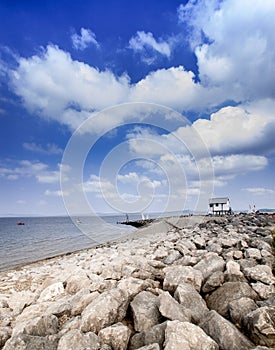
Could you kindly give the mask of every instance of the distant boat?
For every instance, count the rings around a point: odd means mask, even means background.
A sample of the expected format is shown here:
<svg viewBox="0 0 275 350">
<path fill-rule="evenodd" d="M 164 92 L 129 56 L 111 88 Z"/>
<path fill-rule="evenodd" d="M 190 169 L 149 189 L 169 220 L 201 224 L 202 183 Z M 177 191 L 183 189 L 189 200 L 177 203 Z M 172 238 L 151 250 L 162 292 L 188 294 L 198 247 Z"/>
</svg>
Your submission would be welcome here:
<svg viewBox="0 0 275 350">
<path fill-rule="evenodd" d="M 25 225 L 24 222 L 20 221 L 16 223 L 18 224 L 16 225 Z"/>
<path fill-rule="evenodd" d="M 81 224 L 81 220 L 79 219 L 77 219 L 76 222 L 77 224 Z"/>
</svg>

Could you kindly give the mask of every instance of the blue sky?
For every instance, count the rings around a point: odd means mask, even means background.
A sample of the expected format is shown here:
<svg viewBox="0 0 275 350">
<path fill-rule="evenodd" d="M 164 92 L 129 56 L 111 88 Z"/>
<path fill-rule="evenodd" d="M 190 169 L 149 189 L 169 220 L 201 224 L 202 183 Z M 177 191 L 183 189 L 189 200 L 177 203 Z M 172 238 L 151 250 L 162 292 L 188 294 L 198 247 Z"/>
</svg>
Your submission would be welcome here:
<svg viewBox="0 0 275 350">
<path fill-rule="evenodd" d="M 229 196 L 234 210 L 248 209 L 249 205 L 275 208 L 275 187 L 274 182 L 275 154 L 275 47 L 274 26 L 275 4 L 273 0 L 248 0 L 130 1 L 18 1 L 0 0 L 0 215 L 56 215 L 86 212 L 90 210 L 97 212 L 137 211 L 142 212 L 207 208 L 207 197 L 212 196 Z"/>
</svg>

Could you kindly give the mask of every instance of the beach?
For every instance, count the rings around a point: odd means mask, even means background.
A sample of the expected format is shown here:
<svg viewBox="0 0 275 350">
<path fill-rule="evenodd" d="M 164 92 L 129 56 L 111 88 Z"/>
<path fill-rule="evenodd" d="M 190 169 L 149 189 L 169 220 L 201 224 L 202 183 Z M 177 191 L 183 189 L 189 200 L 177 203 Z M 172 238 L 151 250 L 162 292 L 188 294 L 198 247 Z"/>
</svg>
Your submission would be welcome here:
<svg viewBox="0 0 275 350">
<path fill-rule="evenodd" d="M 222 349 L 266 349 L 275 348 L 275 300 L 272 243 L 275 226 L 274 219 L 269 216 L 242 214 L 220 217 L 174 217 L 157 220 L 152 224 L 116 241 L 109 242 L 90 248 L 44 260 L 0 273 L 0 349 L 41 349 L 50 350 L 91 349 L 116 350 L 139 349 L 147 350 Z"/>
</svg>

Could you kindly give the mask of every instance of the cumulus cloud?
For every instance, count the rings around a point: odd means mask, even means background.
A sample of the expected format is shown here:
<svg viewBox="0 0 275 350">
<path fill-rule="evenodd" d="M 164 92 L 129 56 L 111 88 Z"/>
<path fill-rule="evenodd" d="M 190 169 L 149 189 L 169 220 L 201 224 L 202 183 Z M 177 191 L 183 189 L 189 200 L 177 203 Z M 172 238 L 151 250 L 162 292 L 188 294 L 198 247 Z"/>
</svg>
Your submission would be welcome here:
<svg viewBox="0 0 275 350">
<path fill-rule="evenodd" d="M 274 26 L 272 13 L 275 14 L 275 3 L 271 0 L 263 2 L 256 0 L 246 0 L 242 1 L 234 0 L 212 0 L 206 1 L 200 0 L 198 1 L 190 1 L 185 5 L 181 5 L 178 10 L 180 20 L 189 27 L 191 34 L 189 38 L 190 43 L 197 56 L 200 80 L 204 86 L 222 86 L 223 90 L 227 90 L 229 98 L 244 99 L 274 97 L 275 93 L 273 79 L 275 72 L 275 67 L 273 63 L 275 58 L 275 39 L 273 33 Z"/>
<path fill-rule="evenodd" d="M 63 150 L 55 144 L 53 143 L 49 143 L 44 147 L 41 145 L 34 142 L 30 143 L 25 142 L 24 144 L 23 142 L 23 147 L 27 150 L 33 152 L 48 155 L 55 155 L 62 154 L 63 152 Z"/>
<path fill-rule="evenodd" d="M 271 109 L 268 113 L 250 112 L 240 107 L 226 107 L 211 115 L 210 120 L 204 119 L 199 119 L 194 122 L 193 126 L 202 138 L 212 154 L 237 153 L 251 153 L 258 154 L 264 152 L 270 152 L 275 151 L 275 146 L 271 134 L 274 134 L 275 128 L 275 120 Z"/>
<path fill-rule="evenodd" d="M 93 45 L 97 47 L 99 47 L 99 45 L 96 39 L 96 36 L 94 32 L 93 32 L 89 29 L 81 28 L 80 33 L 80 35 L 76 33 L 75 33 L 71 36 L 73 47 L 74 48 L 82 51 L 86 49 L 88 47 Z"/>
<path fill-rule="evenodd" d="M 60 169 L 61 165 L 57 165 L 58 170 L 50 170 L 48 165 L 42 162 L 25 160 L 20 160 L 16 166 L 12 167 L 0 167 L 0 176 L 9 180 L 17 180 L 21 178 L 34 178 L 40 183 L 49 183 L 47 184 L 58 183 L 60 180 Z M 65 174 L 70 169 L 65 169 Z M 66 175 L 65 178 L 66 181 Z"/>
<path fill-rule="evenodd" d="M 11 84 L 15 93 L 22 98 L 23 103 L 28 110 L 33 113 L 35 112 L 47 119 L 53 119 L 65 124 L 74 129 L 80 125 L 93 111 L 102 109 L 108 106 L 126 101 L 129 91 L 129 78 L 125 75 L 117 77 L 110 71 L 100 71 L 84 63 L 72 59 L 70 54 L 58 48 L 57 46 L 49 45 L 40 55 L 36 55 L 29 58 L 19 58 L 17 69 L 10 72 Z"/>
<path fill-rule="evenodd" d="M 142 60 L 147 63 L 150 64 L 154 62 L 156 58 L 154 53 L 157 53 L 168 58 L 171 56 L 173 41 L 175 40 L 171 37 L 166 41 L 161 38 L 156 40 L 151 32 L 138 31 L 135 36 L 132 37 L 129 42 L 129 48 L 136 52 L 141 53 Z"/>
<path fill-rule="evenodd" d="M 242 190 L 250 193 L 254 195 L 265 195 L 270 194 L 270 195 L 275 193 L 275 191 L 272 189 L 260 187 L 251 187 L 247 188 L 243 188 Z"/>
</svg>

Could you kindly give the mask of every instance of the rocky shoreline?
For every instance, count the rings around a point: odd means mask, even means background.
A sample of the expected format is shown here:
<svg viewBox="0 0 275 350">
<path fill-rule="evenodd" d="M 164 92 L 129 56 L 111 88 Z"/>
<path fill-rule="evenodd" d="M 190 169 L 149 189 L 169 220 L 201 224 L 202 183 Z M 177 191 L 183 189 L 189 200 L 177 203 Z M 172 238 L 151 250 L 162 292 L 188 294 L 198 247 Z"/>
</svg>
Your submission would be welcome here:
<svg viewBox="0 0 275 350">
<path fill-rule="evenodd" d="M 184 218 L 172 218 L 155 223 L 120 241 L 35 263 L 21 268 L 0 273 L 0 349 L 7 350 L 133 350 L 216 350 L 275 349 L 275 302 L 274 277 L 272 273 L 274 258 L 272 251 L 272 235 L 275 231 L 274 220 L 267 216 L 237 215 L 228 217 L 207 218 L 202 222 L 191 221 L 187 223 Z"/>
</svg>

